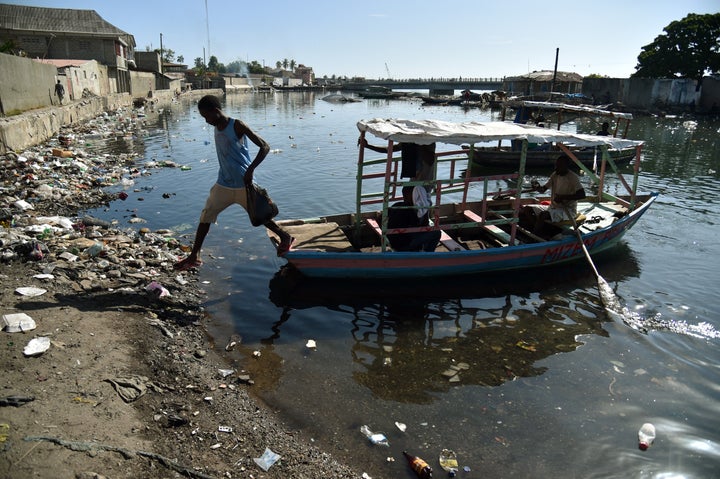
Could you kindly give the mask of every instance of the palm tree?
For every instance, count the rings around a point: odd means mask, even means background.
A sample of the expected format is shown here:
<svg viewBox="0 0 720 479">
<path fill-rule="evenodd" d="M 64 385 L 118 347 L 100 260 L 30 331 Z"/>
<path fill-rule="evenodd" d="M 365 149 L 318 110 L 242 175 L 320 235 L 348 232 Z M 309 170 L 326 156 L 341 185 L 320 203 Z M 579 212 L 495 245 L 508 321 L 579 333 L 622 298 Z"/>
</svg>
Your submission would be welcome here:
<svg viewBox="0 0 720 479">
<path fill-rule="evenodd" d="M 279 69 L 282 67 L 282 62 L 278 60 L 277 62 L 276 60 L 276 68 Z"/>
<path fill-rule="evenodd" d="M 295 60 L 294 59 L 290 61 L 290 67 L 291 71 L 294 71 L 296 64 Z"/>
<path fill-rule="evenodd" d="M 287 69 L 289 65 L 289 61 L 286 57 L 283 61 L 283 68 L 286 69 Z"/>
</svg>

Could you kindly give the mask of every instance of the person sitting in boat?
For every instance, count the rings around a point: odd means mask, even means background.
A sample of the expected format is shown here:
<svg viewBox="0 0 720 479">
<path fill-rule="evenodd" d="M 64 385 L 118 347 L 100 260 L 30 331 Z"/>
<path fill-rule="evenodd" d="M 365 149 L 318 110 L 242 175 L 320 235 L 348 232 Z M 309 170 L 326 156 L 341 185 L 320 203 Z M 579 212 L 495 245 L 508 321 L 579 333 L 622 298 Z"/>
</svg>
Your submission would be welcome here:
<svg viewBox="0 0 720 479">
<path fill-rule="evenodd" d="M 427 145 L 420 145 L 412 143 L 398 143 L 393 145 L 393 152 L 401 151 L 401 178 L 409 178 L 416 181 L 421 181 L 432 180 L 434 176 L 435 150 L 435 143 Z M 358 145 L 379 153 L 387 153 L 387 147 L 370 145 L 365 138 L 358 139 Z"/>
<path fill-rule="evenodd" d="M 570 170 L 570 156 L 562 155 L 557 158 L 555 168 L 545 185 L 533 184 L 533 190 L 543 194 L 549 187 L 551 191 L 551 200 L 549 204 L 533 204 L 525 206 L 521 212 L 521 224 L 531 222 L 534 234 L 542 235 L 546 222 L 557 223 L 567 220 L 575 219 L 577 215 L 577 201 L 586 197 L 585 191 L 577 174 Z M 573 217 L 567 216 L 568 211 Z"/>
<path fill-rule="evenodd" d="M 392 205 L 388 211 L 388 229 L 429 226 L 429 208 L 432 204 L 430 196 L 426 189 L 421 186 L 406 186 L 402 188 L 403 200 Z M 394 251 L 415 251 L 434 252 L 439 242 L 442 233 L 438 230 L 417 232 L 389 234 L 388 239 Z M 410 206 L 418 206 L 418 209 L 405 208 Z"/>
<path fill-rule="evenodd" d="M 609 123 L 607 122 L 603 122 L 601 129 L 601 130 L 596 133 L 596 135 L 601 136 L 611 136 L 611 132 L 609 130 Z"/>
</svg>

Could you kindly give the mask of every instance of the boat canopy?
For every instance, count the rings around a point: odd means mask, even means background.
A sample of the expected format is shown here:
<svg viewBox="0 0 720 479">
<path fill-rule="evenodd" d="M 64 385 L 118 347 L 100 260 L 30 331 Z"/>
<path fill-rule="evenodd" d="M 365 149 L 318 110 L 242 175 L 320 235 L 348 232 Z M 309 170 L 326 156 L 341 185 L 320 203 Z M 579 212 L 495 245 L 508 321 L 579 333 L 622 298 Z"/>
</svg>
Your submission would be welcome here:
<svg viewBox="0 0 720 479">
<path fill-rule="evenodd" d="M 522 106 L 547 110 L 561 110 L 600 116 L 605 116 L 615 118 L 619 118 L 631 120 L 633 117 L 631 113 L 611 111 L 592 107 L 585 105 L 576 105 L 553 102 L 534 101 L 526 100 L 526 101 L 517 102 L 518 106 Z M 508 104 L 512 105 L 515 103 L 511 101 Z"/>
<path fill-rule="evenodd" d="M 459 145 L 504 140 L 526 140 L 533 143 L 559 142 L 584 147 L 605 145 L 609 148 L 620 149 L 642 145 L 644 142 L 612 137 L 581 134 L 510 122 L 466 122 L 460 123 L 432 120 L 376 119 L 358 121 L 357 126 L 361 132 L 368 132 L 379 138 L 396 142 L 426 145 L 438 142 Z"/>
</svg>

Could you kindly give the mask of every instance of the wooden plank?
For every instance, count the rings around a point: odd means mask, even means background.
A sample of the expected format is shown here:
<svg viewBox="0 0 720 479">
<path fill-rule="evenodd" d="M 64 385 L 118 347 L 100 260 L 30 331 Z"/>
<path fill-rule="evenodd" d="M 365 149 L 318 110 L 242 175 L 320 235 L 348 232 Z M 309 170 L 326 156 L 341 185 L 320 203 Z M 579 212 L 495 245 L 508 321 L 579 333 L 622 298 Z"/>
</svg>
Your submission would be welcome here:
<svg viewBox="0 0 720 479">
<path fill-rule="evenodd" d="M 517 227 L 518 231 L 519 231 L 527 236 L 537 242 L 544 242 L 547 240 L 522 227 L 518 223 Z M 494 211 L 490 211 L 490 214 L 497 217 L 501 219 L 508 220 L 508 218 L 501 214 Z"/>
<path fill-rule="evenodd" d="M 440 230 L 441 232 L 440 242 L 450 251 L 461 251 L 465 249 L 463 246 L 458 243 L 443 230 Z M 367 218 L 366 221 L 369 226 L 382 238 L 382 230 L 376 220 L 371 218 Z"/>
<path fill-rule="evenodd" d="M 505 247 L 509 245 L 511 239 L 510 235 L 497 226 L 495 225 L 482 224 L 483 222 L 482 218 L 471 210 L 464 210 L 463 214 L 469 221 L 477 222 L 479 227 L 483 229 L 494 237 L 499 240 L 502 246 Z"/>
</svg>

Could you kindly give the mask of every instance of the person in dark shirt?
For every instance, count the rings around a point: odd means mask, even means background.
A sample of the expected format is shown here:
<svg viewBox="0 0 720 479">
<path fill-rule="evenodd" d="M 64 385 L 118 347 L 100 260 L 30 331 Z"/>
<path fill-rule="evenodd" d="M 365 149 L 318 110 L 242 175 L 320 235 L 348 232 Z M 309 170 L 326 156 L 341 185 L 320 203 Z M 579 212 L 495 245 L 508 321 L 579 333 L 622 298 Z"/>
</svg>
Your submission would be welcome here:
<svg viewBox="0 0 720 479">
<path fill-rule="evenodd" d="M 402 188 L 403 201 L 393 204 L 388 211 L 388 229 L 429 226 L 429 211 L 427 207 L 431 206 L 431 201 L 426 189 L 421 186 L 407 186 Z M 415 251 L 434 252 L 442 234 L 439 230 L 429 231 L 389 234 L 388 239 L 394 251 Z M 417 209 L 401 208 L 414 205 L 421 207 Z"/>
<path fill-rule="evenodd" d="M 609 130 L 609 124 L 608 122 L 604 122 L 600 131 L 597 132 L 596 135 L 601 136 L 611 136 L 611 132 Z"/>
</svg>

